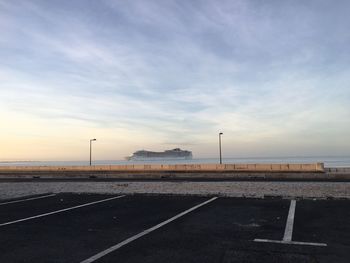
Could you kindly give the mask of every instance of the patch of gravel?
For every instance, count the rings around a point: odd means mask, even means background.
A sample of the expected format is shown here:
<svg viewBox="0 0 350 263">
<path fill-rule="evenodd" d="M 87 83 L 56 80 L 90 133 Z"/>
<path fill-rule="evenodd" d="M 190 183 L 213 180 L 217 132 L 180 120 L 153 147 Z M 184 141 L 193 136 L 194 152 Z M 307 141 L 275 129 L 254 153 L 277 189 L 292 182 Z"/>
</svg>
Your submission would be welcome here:
<svg viewBox="0 0 350 263">
<path fill-rule="evenodd" d="M 121 182 L 6 182 L 0 183 L 0 199 L 8 199 L 31 195 L 35 195 L 47 193 L 86 193 L 121 194 L 167 194 L 190 195 L 214 195 L 234 197 L 248 197 L 261 198 L 266 197 L 305 198 L 343 198 L 350 199 L 350 182 L 246 182 L 184 182 L 146 182 L 125 181 Z"/>
</svg>

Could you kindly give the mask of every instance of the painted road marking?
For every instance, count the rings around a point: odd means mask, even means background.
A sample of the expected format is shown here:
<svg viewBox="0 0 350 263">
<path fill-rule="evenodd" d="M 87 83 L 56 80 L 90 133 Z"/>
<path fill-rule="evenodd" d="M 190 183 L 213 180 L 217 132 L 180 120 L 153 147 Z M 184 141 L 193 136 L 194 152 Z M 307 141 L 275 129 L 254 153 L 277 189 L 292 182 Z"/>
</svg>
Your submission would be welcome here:
<svg viewBox="0 0 350 263">
<path fill-rule="evenodd" d="M 287 241 L 281 240 L 283 241 L 277 240 L 260 239 L 256 239 L 253 241 L 257 242 L 274 243 L 284 244 L 297 245 L 301 245 L 318 246 L 327 246 L 327 244 L 323 243 L 304 242 L 294 241 Z"/>
<path fill-rule="evenodd" d="M 88 203 L 67 208 L 47 213 L 41 214 L 34 216 L 26 218 L 8 222 L 0 224 L 0 227 L 17 223 L 34 219 L 51 215 L 67 211 L 75 209 L 92 205 L 99 203 L 105 202 L 116 199 L 124 197 L 126 195 L 121 195 L 123 196 L 119 196 L 105 199 Z"/>
<path fill-rule="evenodd" d="M 327 244 L 323 243 L 303 242 L 296 241 L 292 241 L 293 228 L 295 215 L 296 204 L 296 200 L 291 200 L 288 216 L 285 229 L 283 240 L 279 240 L 259 239 L 254 239 L 255 242 L 276 243 L 282 244 L 297 245 L 322 246 L 327 246 Z"/>
<path fill-rule="evenodd" d="M 143 231 L 138 234 L 131 237 L 107 249 L 81 262 L 82 263 L 89 263 L 93 262 L 110 253 L 136 240 L 148 234 L 181 217 L 197 209 L 198 208 L 203 206 L 217 199 L 219 197 L 214 197 L 210 199 L 183 212 L 161 223 Z"/>
<path fill-rule="evenodd" d="M 293 227 L 294 221 L 295 210 L 296 204 L 296 200 L 291 200 L 291 202 L 290 206 L 287 220 L 286 225 L 286 226 L 284 234 L 283 241 L 287 241 L 287 242 L 292 240 Z"/>
<path fill-rule="evenodd" d="M 54 196 L 57 194 L 48 194 L 50 195 L 38 196 L 40 197 L 35 197 L 24 199 L 11 201 L 2 203 L 0 203 L 0 206 L 3 205 L 22 202 L 33 200 L 45 198 Z"/>
</svg>

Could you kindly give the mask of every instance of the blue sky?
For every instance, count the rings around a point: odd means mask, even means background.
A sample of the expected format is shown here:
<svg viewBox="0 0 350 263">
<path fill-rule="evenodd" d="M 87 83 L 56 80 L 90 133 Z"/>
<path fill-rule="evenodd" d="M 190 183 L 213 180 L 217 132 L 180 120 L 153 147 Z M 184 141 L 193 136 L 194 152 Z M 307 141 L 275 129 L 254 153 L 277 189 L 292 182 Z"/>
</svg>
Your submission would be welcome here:
<svg viewBox="0 0 350 263">
<path fill-rule="evenodd" d="M 238 1 L 115 1 L 111 0 L 95 1 L 10 1 L 0 0 L 0 95 L 1 139 L 0 160 L 17 159 L 44 160 L 80 160 L 86 158 L 88 139 L 96 137 L 96 159 L 120 159 L 138 149 L 162 150 L 177 147 L 193 150 L 195 157 L 213 157 L 217 155 L 217 133 L 223 131 L 223 151 L 226 157 L 269 156 L 350 155 L 350 29 L 350 1 Z"/>
</svg>

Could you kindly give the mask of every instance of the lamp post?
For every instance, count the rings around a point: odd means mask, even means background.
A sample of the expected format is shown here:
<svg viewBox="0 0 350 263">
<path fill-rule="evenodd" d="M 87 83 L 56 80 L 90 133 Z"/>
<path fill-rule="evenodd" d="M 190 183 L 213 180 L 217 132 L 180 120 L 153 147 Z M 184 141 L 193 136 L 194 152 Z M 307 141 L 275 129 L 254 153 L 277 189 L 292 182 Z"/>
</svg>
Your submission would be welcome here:
<svg viewBox="0 0 350 263">
<path fill-rule="evenodd" d="M 219 134 L 219 148 L 220 160 L 220 164 L 222 164 L 222 158 L 221 143 L 221 135 L 223 135 L 223 134 L 221 131 Z"/>
<path fill-rule="evenodd" d="M 92 141 L 96 141 L 95 137 L 94 139 L 90 139 L 90 166 L 91 166 L 92 152 Z"/>
</svg>

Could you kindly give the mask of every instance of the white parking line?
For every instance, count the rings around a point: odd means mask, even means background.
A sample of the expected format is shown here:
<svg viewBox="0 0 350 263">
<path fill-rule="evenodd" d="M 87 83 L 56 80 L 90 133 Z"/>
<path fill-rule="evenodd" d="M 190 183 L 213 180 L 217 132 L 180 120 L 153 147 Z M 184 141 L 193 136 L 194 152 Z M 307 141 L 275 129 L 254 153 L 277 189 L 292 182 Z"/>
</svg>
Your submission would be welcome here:
<svg viewBox="0 0 350 263">
<path fill-rule="evenodd" d="M 288 216 L 285 229 L 283 240 L 279 240 L 259 239 L 254 239 L 255 242 L 274 243 L 282 244 L 297 245 L 322 246 L 327 246 L 327 244 L 323 243 L 303 242 L 296 241 L 292 241 L 293 228 L 295 215 L 296 201 L 297 200 L 291 200 Z"/>
<path fill-rule="evenodd" d="M 210 199 L 185 211 L 161 223 L 148 229 L 144 230 L 144 231 L 125 240 L 101 252 L 81 262 L 82 263 L 89 263 L 93 262 L 110 253 L 124 246 L 133 241 L 154 231 L 159 228 L 187 214 L 198 208 L 207 204 L 217 199 L 219 197 L 214 197 Z"/>
<path fill-rule="evenodd" d="M 105 199 L 88 203 L 67 208 L 47 213 L 41 214 L 34 216 L 26 218 L 8 222 L 0 224 L 0 227 L 17 223 L 34 219 L 51 215 L 67 211 L 83 207 L 88 206 L 95 204 L 112 200 L 124 197 L 126 195 L 121 195 L 123 196 L 119 196 Z"/>
<path fill-rule="evenodd" d="M 323 243 L 304 242 L 294 241 L 287 241 L 281 240 L 283 241 L 278 240 L 260 239 L 256 239 L 253 241 L 257 242 L 274 243 L 284 244 L 295 245 L 301 245 L 318 246 L 327 246 L 327 244 Z"/>
<path fill-rule="evenodd" d="M 0 203 L 0 206 L 3 205 L 22 202 L 33 200 L 45 198 L 54 196 L 57 194 L 50 194 L 48 195 L 42 196 L 29 198 L 25 199 L 10 201 L 8 202 Z"/>
<path fill-rule="evenodd" d="M 295 210 L 296 204 L 296 200 L 291 200 L 290 208 L 289 211 L 286 226 L 284 234 L 283 241 L 287 241 L 287 242 L 292 240 L 293 227 L 294 221 Z"/>
</svg>

